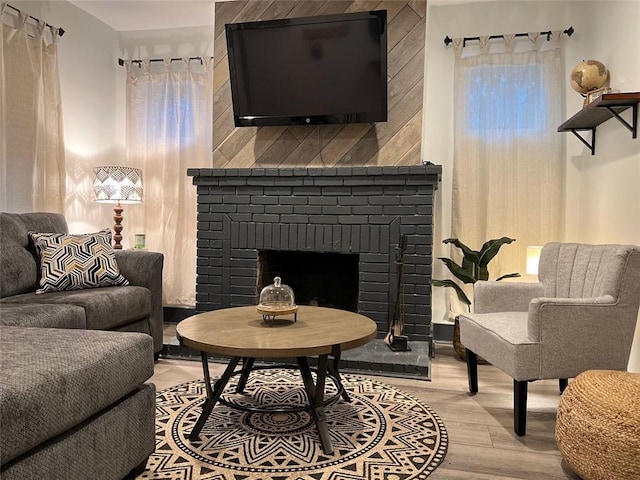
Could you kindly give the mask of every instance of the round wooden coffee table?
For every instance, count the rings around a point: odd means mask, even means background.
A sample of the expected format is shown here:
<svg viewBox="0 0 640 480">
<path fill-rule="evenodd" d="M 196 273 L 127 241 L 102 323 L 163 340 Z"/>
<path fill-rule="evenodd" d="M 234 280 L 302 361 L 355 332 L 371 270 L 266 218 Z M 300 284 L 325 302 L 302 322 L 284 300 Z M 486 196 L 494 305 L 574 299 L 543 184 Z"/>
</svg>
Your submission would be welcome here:
<svg viewBox="0 0 640 480">
<path fill-rule="evenodd" d="M 371 319 L 356 313 L 323 307 L 299 306 L 296 323 L 286 317 L 278 317 L 267 324 L 254 306 L 215 310 L 190 317 L 177 324 L 176 332 L 181 344 L 201 352 L 207 395 L 201 414 L 190 435 L 192 441 L 197 440 L 206 421 L 232 376 L 239 374 L 237 392 L 243 391 L 256 358 L 296 358 L 309 402 L 308 406 L 317 428 L 323 450 L 327 454 L 333 453 L 324 411 L 325 402 L 324 395 L 326 376 L 331 376 L 344 400 L 350 401 L 342 386 L 339 371 L 339 362 L 342 351 L 362 346 L 375 338 L 377 326 Z M 208 366 L 208 353 L 230 357 L 230 361 L 221 377 L 212 386 Z M 308 357 L 317 357 L 318 361 L 315 384 L 309 365 Z M 235 371 L 241 359 L 242 369 Z M 329 356 L 333 357 L 330 363 Z"/>
</svg>

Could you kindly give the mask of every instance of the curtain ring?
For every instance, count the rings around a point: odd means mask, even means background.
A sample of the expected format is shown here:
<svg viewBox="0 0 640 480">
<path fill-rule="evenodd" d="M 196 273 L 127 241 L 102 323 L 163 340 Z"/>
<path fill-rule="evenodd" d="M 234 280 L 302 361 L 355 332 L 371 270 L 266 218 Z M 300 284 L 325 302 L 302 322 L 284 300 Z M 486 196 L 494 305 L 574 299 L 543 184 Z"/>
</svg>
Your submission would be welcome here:
<svg viewBox="0 0 640 480">
<path fill-rule="evenodd" d="M 561 30 L 553 30 L 555 31 L 551 31 L 551 38 L 556 42 L 560 42 L 563 37 L 563 33 L 565 33 Z"/>
<path fill-rule="evenodd" d="M 533 43 L 536 44 L 540 35 L 540 33 L 538 32 L 528 32 L 527 35 L 528 39 Z"/>
<path fill-rule="evenodd" d="M 479 42 L 480 48 L 482 53 L 487 53 L 488 46 L 489 42 L 489 36 L 479 36 Z"/>
<path fill-rule="evenodd" d="M 19 10 L 18 15 L 18 20 L 19 26 L 18 28 L 26 32 L 26 23 L 28 19 L 29 18 L 27 14 L 26 14 Z"/>
<path fill-rule="evenodd" d="M 58 39 L 60 36 L 59 31 L 60 33 L 60 29 L 59 27 L 49 26 L 49 28 L 53 43 L 57 43 Z"/>
<path fill-rule="evenodd" d="M 511 33 L 507 34 L 503 34 L 504 43 L 506 52 L 511 52 L 513 48 L 513 42 L 515 38 L 515 34 Z"/>
<path fill-rule="evenodd" d="M 454 52 L 456 56 L 460 56 L 462 52 L 463 46 L 463 38 L 453 38 L 452 42 L 454 47 Z"/>
</svg>

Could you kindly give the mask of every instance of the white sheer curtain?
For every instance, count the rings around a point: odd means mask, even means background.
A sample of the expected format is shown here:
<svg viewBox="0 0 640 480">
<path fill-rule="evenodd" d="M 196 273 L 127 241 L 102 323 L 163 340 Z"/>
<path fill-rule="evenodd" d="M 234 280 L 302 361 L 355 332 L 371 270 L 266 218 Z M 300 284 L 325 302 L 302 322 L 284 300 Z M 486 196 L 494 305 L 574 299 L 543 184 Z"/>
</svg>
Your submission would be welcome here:
<svg viewBox="0 0 640 480">
<path fill-rule="evenodd" d="M 10 12 L 5 2 L 0 5 L 0 31 L 2 38 L 0 51 L 0 210 L 15 212 L 47 211 L 62 212 L 65 187 L 64 146 L 61 101 L 58 69 L 57 42 L 60 29 L 47 27 L 44 22 L 33 23 L 25 13 Z"/>
<path fill-rule="evenodd" d="M 187 174 L 187 168 L 212 167 L 212 70 L 209 59 L 205 58 L 202 63 L 187 59 L 177 62 L 152 63 L 145 61 L 139 66 L 126 62 L 127 76 L 127 147 L 128 165 L 141 168 L 143 172 L 144 197 L 142 208 L 131 208 L 129 217 L 130 233 L 146 233 L 147 249 L 161 252 L 165 254 L 163 293 L 165 305 L 195 306 L 196 260 L 196 229 L 197 211 L 196 190 Z"/>
<path fill-rule="evenodd" d="M 491 280 L 510 272 L 525 274 L 526 250 L 527 245 L 540 245 L 559 239 L 562 214 L 563 169 L 561 139 L 556 129 L 561 121 L 564 86 L 560 49 L 554 42 L 536 42 L 535 38 L 524 47 L 529 51 L 491 53 L 485 41 L 484 51 L 477 55 L 465 56 L 459 47 L 455 62 L 454 153 L 452 211 L 452 234 L 473 249 L 479 249 L 486 240 L 506 236 L 515 238 L 517 242 L 503 246 L 489 266 Z"/>
</svg>

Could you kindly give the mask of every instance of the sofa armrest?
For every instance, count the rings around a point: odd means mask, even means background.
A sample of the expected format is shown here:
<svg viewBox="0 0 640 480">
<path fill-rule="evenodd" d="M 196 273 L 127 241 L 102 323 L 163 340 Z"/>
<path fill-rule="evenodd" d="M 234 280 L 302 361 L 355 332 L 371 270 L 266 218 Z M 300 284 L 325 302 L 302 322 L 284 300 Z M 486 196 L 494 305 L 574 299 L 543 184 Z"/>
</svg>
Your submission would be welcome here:
<svg viewBox="0 0 640 480">
<path fill-rule="evenodd" d="M 149 329 L 154 341 L 154 353 L 160 352 L 163 347 L 163 313 L 162 280 L 163 264 L 164 258 L 163 253 L 134 250 L 115 250 L 115 255 L 118 266 L 121 273 L 132 285 L 145 287 L 149 289 L 151 293 L 151 310 L 149 320 Z"/>
<path fill-rule="evenodd" d="M 541 283 L 504 282 L 488 281 L 479 281 L 474 284 L 474 313 L 481 313 L 504 312 L 513 311 L 526 312 L 529 307 L 529 303 L 535 298 L 543 295 L 544 289 Z"/>
</svg>

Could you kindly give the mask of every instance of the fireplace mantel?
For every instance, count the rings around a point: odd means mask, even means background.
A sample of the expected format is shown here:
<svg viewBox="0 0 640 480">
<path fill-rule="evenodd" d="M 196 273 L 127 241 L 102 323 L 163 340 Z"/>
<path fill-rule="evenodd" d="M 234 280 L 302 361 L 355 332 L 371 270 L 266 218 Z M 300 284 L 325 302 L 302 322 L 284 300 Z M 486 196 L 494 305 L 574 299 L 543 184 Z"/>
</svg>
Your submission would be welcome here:
<svg viewBox="0 0 640 480">
<path fill-rule="evenodd" d="M 417 166 L 313 168 L 190 169 L 187 173 L 197 188 L 198 208 L 196 310 L 201 311 L 255 304 L 257 292 L 256 276 L 258 251 L 267 250 L 350 253 L 359 255 L 359 312 L 377 321 L 380 338 L 387 330 L 388 321 L 393 315 L 396 296 L 396 277 L 395 254 L 400 235 L 407 235 L 404 272 L 404 308 L 405 332 L 412 341 L 431 341 L 431 284 L 434 193 L 440 180 L 441 165 Z"/>
</svg>

